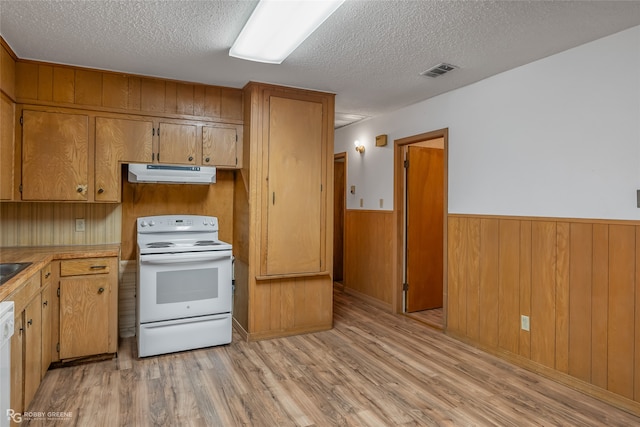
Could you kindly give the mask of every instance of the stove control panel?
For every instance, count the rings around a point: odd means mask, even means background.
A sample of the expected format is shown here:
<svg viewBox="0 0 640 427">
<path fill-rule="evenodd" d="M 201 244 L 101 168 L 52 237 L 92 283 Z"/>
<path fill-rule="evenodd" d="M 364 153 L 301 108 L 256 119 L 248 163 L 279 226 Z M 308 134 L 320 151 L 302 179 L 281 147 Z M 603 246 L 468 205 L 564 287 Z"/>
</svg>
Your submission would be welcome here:
<svg viewBox="0 0 640 427">
<path fill-rule="evenodd" d="M 138 231 L 143 233 L 160 232 L 187 231 L 196 231 L 200 230 L 217 231 L 218 225 L 218 221 L 216 217 L 192 215 L 168 215 L 164 216 L 142 217 L 138 218 Z"/>
</svg>

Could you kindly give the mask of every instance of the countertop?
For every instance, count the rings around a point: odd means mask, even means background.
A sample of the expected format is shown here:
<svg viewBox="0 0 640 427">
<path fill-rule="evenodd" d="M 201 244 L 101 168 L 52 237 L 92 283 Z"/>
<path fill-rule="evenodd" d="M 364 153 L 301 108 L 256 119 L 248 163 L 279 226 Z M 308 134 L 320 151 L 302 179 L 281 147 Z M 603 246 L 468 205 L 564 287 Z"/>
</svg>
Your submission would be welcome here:
<svg viewBox="0 0 640 427">
<path fill-rule="evenodd" d="M 37 273 L 51 261 L 56 260 L 119 256 L 120 252 L 120 244 L 109 244 L 107 245 L 87 245 L 32 247 L 12 247 L 0 249 L 0 263 L 27 262 L 33 263 L 18 274 L 0 286 L 0 302 L 8 297 L 25 284 L 27 280 Z"/>
</svg>

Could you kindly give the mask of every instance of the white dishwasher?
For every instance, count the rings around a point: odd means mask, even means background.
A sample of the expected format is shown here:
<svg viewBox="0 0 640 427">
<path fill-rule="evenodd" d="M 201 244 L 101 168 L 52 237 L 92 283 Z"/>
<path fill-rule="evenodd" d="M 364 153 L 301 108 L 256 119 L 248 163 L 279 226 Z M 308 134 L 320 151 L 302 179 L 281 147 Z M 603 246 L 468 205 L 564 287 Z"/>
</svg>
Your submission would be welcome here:
<svg viewBox="0 0 640 427">
<path fill-rule="evenodd" d="M 6 427 L 10 425 L 8 411 L 10 408 L 10 388 L 11 378 L 10 367 L 11 345 L 10 347 L 11 338 L 14 332 L 14 301 L 0 302 L 0 427 Z"/>
</svg>

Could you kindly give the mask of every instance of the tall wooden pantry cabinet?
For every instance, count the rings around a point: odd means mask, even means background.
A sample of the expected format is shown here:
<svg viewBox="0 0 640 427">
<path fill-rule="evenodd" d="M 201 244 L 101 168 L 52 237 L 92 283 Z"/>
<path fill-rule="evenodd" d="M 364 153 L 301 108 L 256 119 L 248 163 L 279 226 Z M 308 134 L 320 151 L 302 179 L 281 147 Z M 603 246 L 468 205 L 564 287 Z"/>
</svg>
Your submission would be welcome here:
<svg viewBox="0 0 640 427">
<path fill-rule="evenodd" d="M 332 328 L 332 273 L 333 187 L 332 183 L 333 151 L 334 94 L 255 83 L 250 83 L 245 87 L 244 160 L 241 172 L 236 175 L 234 210 L 234 240 L 236 289 L 234 303 L 234 318 L 249 340 L 275 337 L 328 329 Z"/>
</svg>

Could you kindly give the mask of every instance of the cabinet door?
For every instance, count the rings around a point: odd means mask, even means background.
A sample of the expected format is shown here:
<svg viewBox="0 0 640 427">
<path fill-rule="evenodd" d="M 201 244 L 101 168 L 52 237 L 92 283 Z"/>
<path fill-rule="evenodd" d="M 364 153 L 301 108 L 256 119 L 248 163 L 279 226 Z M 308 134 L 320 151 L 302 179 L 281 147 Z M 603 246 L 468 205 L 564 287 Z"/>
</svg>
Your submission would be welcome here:
<svg viewBox="0 0 640 427">
<path fill-rule="evenodd" d="M 26 307 L 24 312 L 25 314 L 24 320 L 25 324 L 24 363 L 24 405 L 26 409 L 40 386 L 41 376 L 42 323 L 41 316 L 41 295 L 39 293 Z"/>
<path fill-rule="evenodd" d="M 322 182 L 322 140 L 323 106 L 319 102 L 270 96 L 266 121 L 269 125 L 268 134 L 268 159 L 267 194 L 266 251 L 263 251 L 263 273 L 268 275 L 318 272 L 321 268 Z"/>
<path fill-rule="evenodd" d="M 202 130 L 203 134 L 202 151 L 202 164 L 205 166 L 230 167 L 236 168 L 237 164 L 237 133 L 235 128 L 203 126 Z"/>
<path fill-rule="evenodd" d="M 107 353 L 109 341 L 109 304 L 110 286 L 109 275 L 97 275 L 93 276 L 72 276 L 60 278 L 60 359 L 65 359 Z"/>
<path fill-rule="evenodd" d="M 42 324 L 41 322 L 42 328 L 41 332 L 42 334 L 41 357 L 41 378 L 44 377 L 51 363 L 52 359 L 51 351 L 52 349 L 51 339 L 52 317 L 52 298 L 52 284 L 48 283 L 42 288 Z"/>
<path fill-rule="evenodd" d="M 24 380 L 23 357 L 24 335 L 24 327 L 23 320 L 24 312 L 22 311 L 15 315 L 14 324 L 14 334 L 11 339 L 11 397 L 10 399 L 11 409 L 18 413 L 22 413 L 24 408 L 23 404 L 24 402 Z"/>
<path fill-rule="evenodd" d="M 168 164 L 196 164 L 197 152 L 197 125 L 166 123 L 159 123 L 159 139 L 158 162 Z"/>
<path fill-rule="evenodd" d="M 14 137 L 15 133 L 14 114 L 15 110 L 13 102 L 3 94 L 0 94 L 0 200 L 13 200 L 14 168 L 14 147 L 15 141 Z"/>
<path fill-rule="evenodd" d="M 87 115 L 24 110 L 23 114 L 22 191 L 22 200 L 29 200 L 86 201 L 88 185 L 88 148 L 89 144 L 88 119 Z"/>
<path fill-rule="evenodd" d="M 153 121 L 149 121 L 96 117 L 96 141 L 95 164 L 96 191 L 95 200 L 100 201 L 118 202 L 120 198 L 121 163 L 148 163 L 152 162 Z"/>
</svg>

